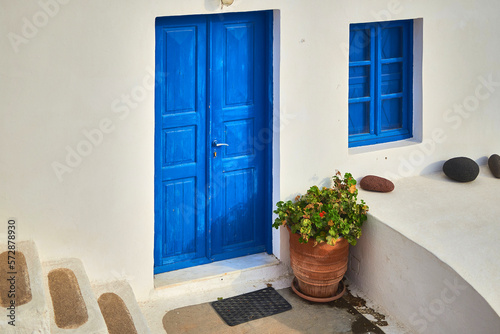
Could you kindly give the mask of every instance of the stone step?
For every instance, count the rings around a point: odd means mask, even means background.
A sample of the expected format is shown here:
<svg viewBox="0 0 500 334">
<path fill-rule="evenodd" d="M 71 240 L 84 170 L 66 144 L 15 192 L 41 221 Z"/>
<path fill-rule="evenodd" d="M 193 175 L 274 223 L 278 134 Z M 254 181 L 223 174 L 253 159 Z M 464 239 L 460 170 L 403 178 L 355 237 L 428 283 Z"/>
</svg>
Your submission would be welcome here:
<svg viewBox="0 0 500 334">
<path fill-rule="evenodd" d="M 114 282 L 94 284 L 92 286 L 102 313 L 108 328 L 110 334 L 132 333 L 145 334 L 151 334 L 145 318 L 140 309 L 133 291 L 131 287 L 127 281 L 112 281 Z"/>
<path fill-rule="evenodd" d="M 33 241 L 23 241 L 15 243 L 15 254 L 9 253 L 7 243 L 0 244 L 0 289 L 1 293 L 0 300 L 1 308 L 5 311 L 10 313 L 0 316 L 0 332 L 8 334 L 12 333 L 21 334 L 41 334 L 50 333 L 50 323 L 49 312 L 44 288 L 42 267 L 36 246 Z M 11 305 L 11 301 L 14 297 L 9 298 L 9 290 L 15 293 L 15 310 Z M 14 260 L 11 268 L 7 261 L 11 261 Z M 10 311 L 6 307 L 11 307 Z"/>
<path fill-rule="evenodd" d="M 106 325 L 85 270 L 82 262 L 78 259 L 71 258 L 48 262 L 43 264 L 44 278 L 44 283 L 46 294 L 46 301 L 49 309 L 50 319 L 50 332 L 55 334 L 62 333 L 80 334 L 95 333 L 108 333 Z"/>
<path fill-rule="evenodd" d="M 148 299 L 139 303 L 141 309 L 153 333 L 165 333 L 163 318 L 167 312 L 181 307 L 214 301 L 221 297 L 227 298 L 257 290 L 270 284 L 276 289 L 289 287 L 292 279 L 288 266 L 278 260 L 273 256 L 265 254 L 256 254 L 248 256 L 208 264 L 155 275 L 155 289 Z"/>
</svg>

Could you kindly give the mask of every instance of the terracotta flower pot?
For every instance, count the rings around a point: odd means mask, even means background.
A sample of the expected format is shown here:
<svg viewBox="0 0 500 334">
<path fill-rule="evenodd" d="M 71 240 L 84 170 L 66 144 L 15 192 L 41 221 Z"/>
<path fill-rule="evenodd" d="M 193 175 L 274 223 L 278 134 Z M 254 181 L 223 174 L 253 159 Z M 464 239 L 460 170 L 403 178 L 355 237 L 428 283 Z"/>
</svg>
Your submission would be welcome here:
<svg viewBox="0 0 500 334">
<path fill-rule="evenodd" d="M 314 242 L 311 241 L 305 244 L 299 242 L 299 235 L 291 233 L 291 229 L 287 227 L 290 235 L 290 256 L 292 269 L 297 279 L 299 290 L 305 295 L 317 298 L 326 298 L 334 296 L 337 291 L 339 283 L 342 279 L 347 269 L 348 260 L 349 244 L 344 238 L 339 238 L 334 247 L 325 243 L 320 243 L 313 247 Z"/>
</svg>

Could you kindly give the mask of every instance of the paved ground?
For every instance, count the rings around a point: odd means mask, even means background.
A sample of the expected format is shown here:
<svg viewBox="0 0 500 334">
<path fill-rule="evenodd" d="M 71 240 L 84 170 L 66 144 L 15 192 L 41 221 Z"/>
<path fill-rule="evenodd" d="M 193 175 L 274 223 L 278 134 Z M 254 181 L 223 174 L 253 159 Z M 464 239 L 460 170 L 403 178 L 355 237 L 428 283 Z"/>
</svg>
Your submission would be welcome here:
<svg viewBox="0 0 500 334">
<path fill-rule="evenodd" d="M 296 334 L 300 333 L 321 334 L 339 333 L 352 334 L 370 333 L 379 334 L 384 332 L 359 313 L 353 306 L 358 301 L 349 296 L 330 303 L 314 303 L 304 300 L 293 293 L 292 289 L 288 288 L 277 290 L 292 306 L 292 310 L 268 317 L 241 324 L 233 327 L 228 326 L 218 315 L 209 303 L 195 305 L 177 309 L 167 312 L 163 318 L 163 326 L 168 334 L 187 333 L 198 334 L 208 334 L 212 333 L 221 334 Z"/>
</svg>

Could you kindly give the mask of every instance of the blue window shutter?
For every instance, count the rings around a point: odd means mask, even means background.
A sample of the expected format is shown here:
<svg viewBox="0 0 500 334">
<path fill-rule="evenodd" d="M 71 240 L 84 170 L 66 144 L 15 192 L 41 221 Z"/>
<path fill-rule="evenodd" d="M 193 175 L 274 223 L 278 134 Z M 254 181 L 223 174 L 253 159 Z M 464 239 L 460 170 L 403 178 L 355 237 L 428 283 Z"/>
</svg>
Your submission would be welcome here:
<svg viewBox="0 0 500 334">
<path fill-rule="evenodd" d="M 352 29 L 350 33 L 349 66 L 349 134 L 354 135 L 369 134 L 373 132 L 373 105 L 374 101 L 373 97 L 373 93 L 374 66 L 373 62 L 374 58 L 373 47 L 373 34 L 370 27 L 361 24 L 358 28 Z"/>
<path fill-rule="evenodd" d="M 349 66 L 349 147 L 374 144 L 410 138 L 412 134 L 412 68 L 413 64 L 412 55 L 413 33 L 411 20 L 403 21 L 351 24 L 350 31 Z"/>
</svg>

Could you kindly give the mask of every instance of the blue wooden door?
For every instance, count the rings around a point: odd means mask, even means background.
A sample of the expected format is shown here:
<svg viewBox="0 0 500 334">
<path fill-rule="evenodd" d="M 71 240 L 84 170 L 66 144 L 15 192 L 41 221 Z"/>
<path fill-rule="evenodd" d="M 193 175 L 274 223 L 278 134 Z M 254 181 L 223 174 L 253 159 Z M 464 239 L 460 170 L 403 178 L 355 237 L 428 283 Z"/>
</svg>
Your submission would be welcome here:
<svg viewBox="0 0 500 334">
<path fill-rule="evenodd" d="M 251 13 L 159 18 L 156 23 L 156 51 L 155 200 L 155 273 L 162 272 L 270 250 L 270 143 L 271 133 L 269 93 L 269 12 Z"/>
</svg>

